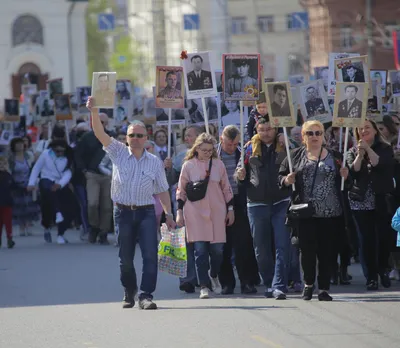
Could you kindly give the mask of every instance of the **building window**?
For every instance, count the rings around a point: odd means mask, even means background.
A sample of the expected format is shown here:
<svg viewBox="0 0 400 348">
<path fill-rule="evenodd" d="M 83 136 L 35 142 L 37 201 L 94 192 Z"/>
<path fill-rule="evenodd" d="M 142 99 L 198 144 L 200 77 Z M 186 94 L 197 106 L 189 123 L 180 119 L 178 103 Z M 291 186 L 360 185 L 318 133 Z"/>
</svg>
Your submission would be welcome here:
<svg viewBox="0 0 400 348">
<path fill-rule="evenodd" d="M 295 13 L 287 14 L 286 17 L 287 29 L 291 31 L 299 31 L 304 30 L 309 28 L 308 12 L 295 12 Z"/>
<path fill-rule="evenodd" d="M 22 44 L 29 43 L 33 43 L 42 45 L 44 44 L 43 37 L 43 29 L 42 25 L 39 20 L 35 17 L 30 15 L 24 15 L 18 17 L 14 22 L 12 28 L 12 43 L 14 47 Z"/>
<path fill-rule="evenodd" d="M 259 31 L 264 32 L 273 32 L 274 30 L 274 17 L 272 16 L 259 16 L 258 19 L 258 23 Z"/>
<path fill-rule="evenodd" d="M 353 28 L 352 30 L 351 25 L 347 24 L 344 24 L 340 29 L 340 38 L 341 48 L 345 49 L 349 49 L 353 47 L 354 43 Z"/>
<path fill-rule="evenodd" d="M 232 34 L 235 35 L 241 35 L 246 33 L 247 31 L 246 17 L 233 17 L 232 20 Z"/>
</svg>

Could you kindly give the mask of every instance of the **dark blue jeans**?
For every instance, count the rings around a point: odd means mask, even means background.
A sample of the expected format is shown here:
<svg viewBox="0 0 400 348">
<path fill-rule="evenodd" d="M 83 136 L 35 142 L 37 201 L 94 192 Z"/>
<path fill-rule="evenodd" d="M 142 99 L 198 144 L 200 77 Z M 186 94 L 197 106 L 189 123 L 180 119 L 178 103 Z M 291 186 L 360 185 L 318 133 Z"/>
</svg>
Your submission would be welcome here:
<svg viewBox="0 0 400 348">
<path fill-rule="evenodd" d="M 289 202 L 285 201 L 274 205 L 268 205 L 252 206 L 248 207 L 248 214 L 253 240 L 253 244 L 260 273 L 266 287 L 276 289 L 287 292 L 290 250 L 291 246 L 290 233 L 289 229 L 285 225 L 286 214 Z M 274 233 L 274 237 L 276 258 L 275 267 L 274 266 L 272 238 L 272 233 Z"/>
<path fill-rule="evenodd" d="M 134 263 L 135 250 L 137 240 L 139 240 L 143 263 L 140 289 L 142 293 L 139 298 L 147 298 L 152 299 L 152 294 L 156 288 L 158 269 L 158 246 L 156 217 L 154 207 L 134 210 L 122 209 L 117 207 L 114 212 L 115 214 L 114 218 L 118 223 L 119 259 L 120 257 L 120 279 L 123 287 L 129 291 L 137 291 L 137 278 Z"/>
<path fill-rule="evenodd" d="M 75 185 L 74 188 L 75 194 L 79 203 L 80 207 L 80 212 L 83 228 L 85 233 L 88 233 L 89 229 L 88 216 L 88 209 L 87 196 L 86 189 L 84 185 Z"/>
<path fill-rule="evenodd" d="M 185 283 L 189 283 L 195 286 L 197 282 L 196 270 L 195 266 L 194 245 L 193 243 L 187 243 L 186 241 L 187 259 L 187 273 L 186 277 L 182 278 L 179 278 L 180 285 L 184 284 Z"/>
<path fill-rule="evenodd" d="M 211 277 L 216 278 L 219 273 L 223 258 L 223 249 L 224 243 L 214 243 L 198 241 L 193 243 L 194 247 L 194 252 L 197 275 L 199 282 L 199 286 L 207 287 L 210 281 L 208 274 L 209 269 Z"/>
</svg>

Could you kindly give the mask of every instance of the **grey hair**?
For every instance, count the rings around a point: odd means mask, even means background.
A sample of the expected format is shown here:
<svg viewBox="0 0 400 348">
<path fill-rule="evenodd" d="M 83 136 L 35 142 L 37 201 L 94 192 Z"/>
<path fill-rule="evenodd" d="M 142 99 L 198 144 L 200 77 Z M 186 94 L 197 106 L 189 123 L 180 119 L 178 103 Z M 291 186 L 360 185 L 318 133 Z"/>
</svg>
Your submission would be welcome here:
<svg viewBox="0 0 400 348">
<path fill-rule="evenodd" d="M 128 127 L 127 130 L 136 126 L 139 126 L 143 128 L 147 133 L 147 129 L 145 125 L 142 121 L 136 120 L 135 120 L 131 122 Z"/>
</svg>

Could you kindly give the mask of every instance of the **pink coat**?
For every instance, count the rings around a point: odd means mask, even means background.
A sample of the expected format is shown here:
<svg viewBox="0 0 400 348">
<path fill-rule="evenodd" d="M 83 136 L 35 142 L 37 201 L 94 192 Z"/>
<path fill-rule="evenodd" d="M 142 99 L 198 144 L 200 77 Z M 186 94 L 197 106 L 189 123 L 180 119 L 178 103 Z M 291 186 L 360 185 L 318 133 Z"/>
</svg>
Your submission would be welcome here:
<svg viewBox="0 0 400 348">
<path fill-rule="evenodd" d="M 182 199 L 185 203 L 183 211 L 185 222 L 187 238 L 188 242 L 205 241 L 213 243 L 226 243 L 226 225 L 225 221 L 227 212 L 226 204 L 233 198 L 232 190 L 229 181 L 225 166 L 220 159 L 213 158 L 211 173 L 207 191 L 205 198 L 196 202 L 191 202 L 187 200 L 185 188 L 189 181 L 196 181 L 204 179 L 209 166 L 209 161 L 203 161 L 193 158 L 183 164 L 178 184 L 176 196 L 177 200 Z"/>
</svg>

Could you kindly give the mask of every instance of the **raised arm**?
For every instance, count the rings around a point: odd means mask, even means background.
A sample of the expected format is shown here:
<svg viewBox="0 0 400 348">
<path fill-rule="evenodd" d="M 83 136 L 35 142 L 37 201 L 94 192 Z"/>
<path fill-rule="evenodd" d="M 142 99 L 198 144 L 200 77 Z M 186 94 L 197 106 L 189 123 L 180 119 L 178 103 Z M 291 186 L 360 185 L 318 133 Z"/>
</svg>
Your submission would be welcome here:
<svg viewBox="0 0 400 348">
<path fill-rule="evenodd" d="M 87 107 L 91 113 L 92 125 L 93 130 L 95 135 L 105 148 L 106 147 L 111 144 L 111 137 L 105 132 L 104 127 L 101 121 L 98 108 L 93 108 L 94 102 L 94 101 L 93 97 L 89 97 L 87 103 Z"/>
</svg>

